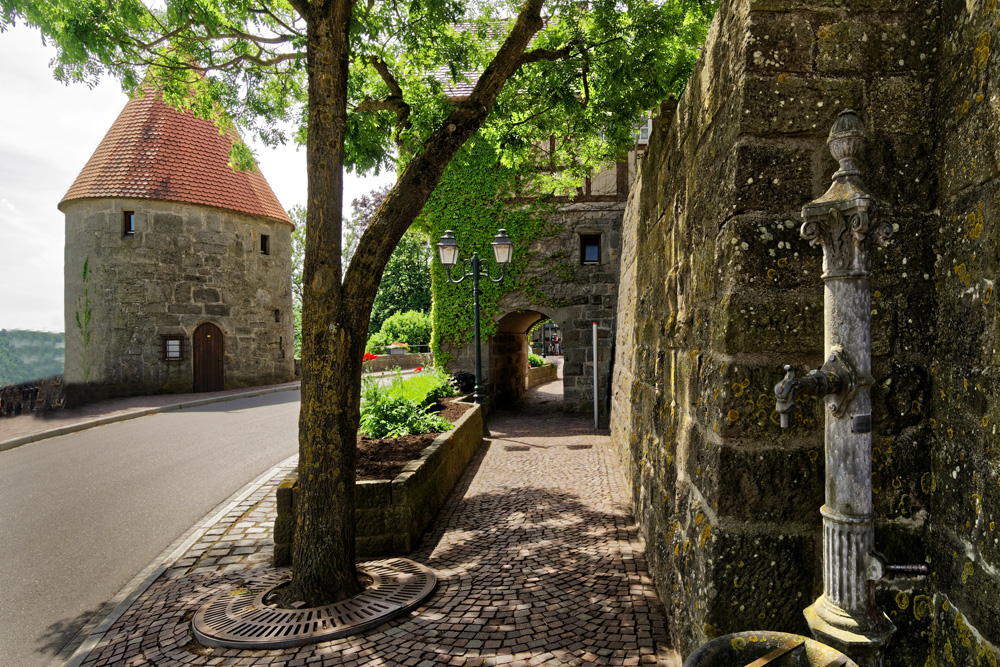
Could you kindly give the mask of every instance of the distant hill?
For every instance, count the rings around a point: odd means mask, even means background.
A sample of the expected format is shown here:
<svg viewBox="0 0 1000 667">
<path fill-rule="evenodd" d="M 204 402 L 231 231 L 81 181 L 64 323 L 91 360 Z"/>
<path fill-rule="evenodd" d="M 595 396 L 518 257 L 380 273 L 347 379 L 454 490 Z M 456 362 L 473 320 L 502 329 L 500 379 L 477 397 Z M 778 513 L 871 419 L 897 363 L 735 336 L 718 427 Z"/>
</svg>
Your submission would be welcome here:
<svg viewBox="0 0 1000 667">
<path fill-rule="evenodd" d="M 64 363 L 65 334 L 25 330 L 10 330 L 2 329 L 0 333 L 0 385 L 31 382 L 63 373 Z"/>
</svg>

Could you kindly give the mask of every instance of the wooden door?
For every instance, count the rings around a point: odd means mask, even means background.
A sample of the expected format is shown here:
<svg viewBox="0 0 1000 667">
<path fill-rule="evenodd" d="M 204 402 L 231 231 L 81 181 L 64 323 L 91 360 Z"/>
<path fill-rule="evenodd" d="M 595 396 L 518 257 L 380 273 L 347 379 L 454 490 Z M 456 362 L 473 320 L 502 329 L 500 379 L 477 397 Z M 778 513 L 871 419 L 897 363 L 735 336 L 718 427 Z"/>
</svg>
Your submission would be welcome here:
<svg viewBox="0 0 1000 667">
<path fill-rule="evenodd" d="M 221 330 L 214 323 L 206 322 L 201 325 L 195 330 L 193 340 L 194 392 L 205 392 L 220 391 L 224 389 L 224 342 Z"/>
</svg>

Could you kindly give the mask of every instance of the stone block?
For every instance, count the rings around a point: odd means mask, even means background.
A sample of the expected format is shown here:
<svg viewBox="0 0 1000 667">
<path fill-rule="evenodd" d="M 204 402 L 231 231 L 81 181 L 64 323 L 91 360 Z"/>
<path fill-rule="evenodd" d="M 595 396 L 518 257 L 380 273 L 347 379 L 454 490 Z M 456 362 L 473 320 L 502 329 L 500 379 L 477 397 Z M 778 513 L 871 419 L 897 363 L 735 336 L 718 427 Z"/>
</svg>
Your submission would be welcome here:
<svg viewBox="0 0 1000 667">
<path fill-rule="evenodd" d="M 941 196 L 946 199 L 960 196 L 964 191 L 990 183 L 1000 171 L 1000 107 L 995 97 L 989 98 L 977 93 L 970 99 L 963 100 L 955 111 L 956 120 L 947 123 L 948 129 L 941 135 L 940 164 Z"/>
<path fill-rule="evenodd" d="M 916 70 L 924 70 L 927 59 L 935 47 L 932 27 L 921 22 L 923 16 L 898 14 L 882 19 L 852 18 L 816 26 L 816 69 L 821 73 L 858 73 L 873 74 L 906 73 Z"/>
<path fill-rule="evenodd" d="M 935 625 L 952 647 L 952 656 L 970 664 L 992 664 L 976 660 L 977 654 L 982 657 L 982 652 L 1000 644 L 1000 626 L 996 622 L 996 601 L 1000 596 L 1000 578 L 992 567 L 981 562 L 973 553 L 969 553 L 960 541 L 948 536 L 928 555 L 933 568 L 932 579 L 938 592 L 926 604 L 925 611 L 933 612 Z"/>
<path fill-rule="evenodd" d="M 158 235 L 168 238 L 175 238 L 184 235 L 186 231 L 185 226 L 186 226 L 185 219 L 180 215 L 172 213 L 162 212 L 158 212 L 151 215 L 152 225 L 151 230 Z"/>
<path fill-rule="evenodd" d="M 740 447 L 722 446 L 718 448 L 718 477 L 725 482 L 717 494 L 713 494 L 719 504 L 718 516 L 745 521 L 768 521 L 783 525 L 796 524 L 811 525 L 817 529 L 821 522 L 819 510 L 824 501 L 824 456 L 822 447 L 788 448 L 792 438 L 779 436 L 777 441 L 786 447 L 745 449 Z"/>
<path fill-rule="evenodd" d="M 876 135 L 870 137 L 866 149 L 865 182 L 869 190 L 882 202 L 901 211 L 910 210 L 925 212 L 931 210 L 936 193 L 936 179 L 932 144 L 923 137 L 899 135 Z"/>
<path fill-rule="evenodd" d="M 791 417 L 790 429 L 781 429 L 772 387 L 784 376 L 782 365 L 789 358 L 786 353 L 782 360 L 776 358 L 774 364 L 709 359 L 698 366 L 695 374 L 691 379 L 694 404 L 692 412 L 706 429 L 724 438 L 754 439 L 767 441 L 769 446 L 784 446 L 790 448 L 807 446 L 814 450 L 820 445 L 823 428 L 823 402 L 814 397 L 798 396 Z M 797 355 L 800 375 L 819 366 L 822 360 L 822 343 L 820 338 L 820 346 L 816 353 L 807 356 Z"/>
<path fill-rule="evenodd" d="M 218 303 L 220 300 L 219 290 L 211 288 L 197 288 L 193 290 L 193 298 L 195 302 L 202 303 Z"/>
<path fill-rule="evenodd" d="M 940 73 L 935 90 L 935 106 L 938 126 L 950 129 L 977 105 L 988 104 L 995 91 L 991 90 L 1000 58 L 997 40 L 995 9 L 991 10 L 989 3 L 965 3 L 951 2 L 949 6 L 943 7 L 940 23 L 939 49 L 936 55 L 936 70 Z"/>
<path fill-rule="evenodd" d="M 817 147 L 800 141 L 774 141 L 750 142 L 744 141 L 734 149 L 733 158 L 735 167 L 733 171 L 734 204 L 730 214 L 739 214 L 752 211 L 763 212 L 786 212 L 799 202 L 807 202 L 812 199 L 813 187 L 813 157 Z"/>
<path fill-rule="evenodd" d="M 770 13 L 751 13 L 749 23 L 746 29 L 745 64 L 746 72 L 807 72 L 812 69 L 814 36 L 813 28 L 805 14 L 796 14 L 780 12 Z"/>
<path fill-rule="evenodd" d="M 816 565 L 817 544 L 811 535 L 767 531 L 745 524 L 713 528 L 713 542 L 707 567 L 712 567 L 712 584 L 711 597 L 705 596 L 706 608 L 702 627 L 711 626 L 713 634 L 724 634 L 748 629 L 775 630 L 809 635 L 801 610 L 813 601 L 815 588 L 812 574 Z"/>
<path fill-rule="evenodd" d="M 783 73 L 760 76 L 748 76 L 742 89 L 743 111 L 740 123 L 742 131 L 754 134 L 794 134 L 807 133 L 825 137 L 836 114 L 844 108 L 863 108 L 864 91 L 861 82 L 857 80 Z"/>
<path fill-rule="evenodd" d="M 387 507 L 392 504 L 391 485 L 388 480 L 361 480 L 356 483 L 355 492 L 355 502 L 357 508 L 374 508 Z"/>
<path fill-rule="evenodd" d="M 375 508 L 371 509 L 357 508 L 355 514 L 355 525 L 358 536 L 377 536 L 387 532 L 387 525 L 385 508 Z"/>
<path fill-rule="evenodd" d="M 231 311 L 230 306 L 221 304 L 209 304 L 205 306 L 205 314 L 213 316 L 226 317 L 230 315 Z"/>
<path fill-rule="evenodd" d="M 934 129 L 930 105 L 933 95 L 928 82 L 919 77 L 907 76 L 876 77 L 867 83 L 868 103 L 864 108 L 869 131 L 874 135 L 889 134 L 918 135 L 925 138 L 930 137 Z M 862 108 L 858 104 L 850 108 Z"/>
<path fill-rule="evenodd" d="M 730 294 L 723 298 L 712 313 L 713 343 L 718 351 L 729 354 L 764 352 L 782 353 L 786 355 L 791 352 L 821 354 L 823 349 L 823 310 L 821 293 L 802 292 L 778 295 L 761 293 L 749 290 L 741 290 Z"/>
<path fill-rule="evenodd" d="M 797 212 L 790 215 L 752 215 L 734 216 L 720 229 L 709 275 L 720 288 L 734 290 L 754 289 L 763 292 L 786 292 L 790 290 L 803 290 L 821 300 L 822 248 L 810 245 L 800 234 L 801 220 Z"/>
<path fill-rule="evenodd" d="M 168 313 L 180 315 L 199 315 L 203 314 L 203 306 L 196 304 L 169 304 L 167 308 Z"/>
</svg>

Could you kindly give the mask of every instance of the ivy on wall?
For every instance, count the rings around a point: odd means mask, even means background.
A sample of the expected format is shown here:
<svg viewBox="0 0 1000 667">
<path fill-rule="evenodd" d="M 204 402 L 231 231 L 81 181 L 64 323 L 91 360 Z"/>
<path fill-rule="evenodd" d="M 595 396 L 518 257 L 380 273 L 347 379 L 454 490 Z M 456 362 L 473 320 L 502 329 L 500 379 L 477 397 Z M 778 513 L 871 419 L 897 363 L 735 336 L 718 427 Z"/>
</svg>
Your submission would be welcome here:
<svg viewBox="0 0 1000 667">
<path fill-rule="evenodd" d="M 498 154 L 490 143 L 475 136 L 452 161 L 417 222 L 434 245 L 448 229 L 453 231 L 460 248 L 460 261 L 453 271 L 456 278 L 464 268 L 462 261 L 478 251 L 480 258 L 489 258 L 492 276 L 499 275 L 490 244 L 500 228 L 505 228 L 515 247 L 513 260 L 501 284 L 480 279 L 480 320 L 482 337 L 486 339 L 496 333 L 494 317 L 499 311 L 499 301 L 509 292 L 522 291 L 534 304 L 554 306 L 559 305 L 538 289 L 538 274 L 526 275 L 526 267 L 545 268 L 551 261 L 528 249 L 551 230 L 547 217 L 556 207 L 533 196 L 522 203 L 509 203 L 521 190 L 521 177 L 516 170 L 501 165 Z M 436 364 L 445 365 L 453 358 L 441 349 L 442 344 L 461 345 L 473 339 L 474 323 L 472 278 L 467 278 L 460 284 L 449 284 L 435 249 L 431 272 L 433 301 L 432 316 L 434 326 L 431 346 Z"/>
</svg>

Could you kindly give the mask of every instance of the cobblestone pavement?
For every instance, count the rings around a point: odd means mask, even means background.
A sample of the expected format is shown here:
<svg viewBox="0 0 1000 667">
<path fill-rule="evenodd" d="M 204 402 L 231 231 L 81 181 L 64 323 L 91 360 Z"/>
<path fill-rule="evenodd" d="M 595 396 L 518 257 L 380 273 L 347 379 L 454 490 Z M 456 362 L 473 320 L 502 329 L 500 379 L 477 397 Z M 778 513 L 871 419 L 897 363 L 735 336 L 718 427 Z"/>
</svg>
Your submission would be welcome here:
<svg viewBox="0 0 1000 667">
<path fill-rule="evenodd" d="M 279 473 L 209 531 L 123 614 L 83 662 L 84 667 L 111 665 L 367 666 L 502 665 L 676 665 L 667 643 L 663 610 L 645 567 L 642 544 L 632 520 L 606 435 L 593 431 L 587 418 L 561 414 L 561 382 L 553 382 L 530 391 L 516 411 L 500 411 L 489 420 L 492 437 L 483 444 L 412 558 L 436 570 L 439 586 L 428 602 L 413 613 L 356 636 L 293 649 L 253 651 L 201 647 L 192 636 L 189 622 L 196 608 L 215 593 L 233 588 L 257 568 L 265 568 L 273 550 L 274 488 L 284 473 Z"/>
</svg>

